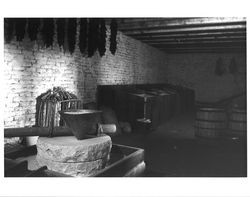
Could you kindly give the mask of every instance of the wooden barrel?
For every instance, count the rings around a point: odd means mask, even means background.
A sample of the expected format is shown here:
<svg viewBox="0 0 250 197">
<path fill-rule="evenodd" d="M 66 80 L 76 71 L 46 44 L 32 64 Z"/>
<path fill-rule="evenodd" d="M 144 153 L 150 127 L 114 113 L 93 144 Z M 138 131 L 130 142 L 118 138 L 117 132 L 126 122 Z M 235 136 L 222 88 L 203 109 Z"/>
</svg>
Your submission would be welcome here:
<svg viewBox="0 0 250 197">
<path fill-rule="evenodd" d="M 225 110 L 221 108 L 199 108 L 196 113 L 195 132 L 195 136 L 199 137 L 214 138 L 219 137 L 224 130 L 226 129 L 227 125 L 227 115 Z"/>
<path fill-rule="evenodd" d="M 229 126 L 230 132 L 235 134 L 236 135 L 241 136 L 246 134 L 247 126 L 247 119 L 246 110 L 240 109 L 233 109 L 230 114 L 229 119 Z"/>
</svg>

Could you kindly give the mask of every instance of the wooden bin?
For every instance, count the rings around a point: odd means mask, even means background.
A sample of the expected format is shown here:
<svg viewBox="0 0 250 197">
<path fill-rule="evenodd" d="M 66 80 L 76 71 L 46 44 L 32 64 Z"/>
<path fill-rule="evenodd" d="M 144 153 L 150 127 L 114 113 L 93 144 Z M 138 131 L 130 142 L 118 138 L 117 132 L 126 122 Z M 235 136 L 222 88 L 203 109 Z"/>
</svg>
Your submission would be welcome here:
<svg viewBox="0 0 250 197">
<path fill-rule="evenodd" d="M 230 133 L 236 136 L 245 136 L 247 131 L 247 117 L 246 110 L 242 109 L 233 109 L 230 114 L 229 117 L 229 125 Z"/>
<path fill-rule="evenodd" d="M 212 138 L 216 138 L 220 136 L 223 131 L 227 128 L 227 115 L 225 110 L 220 108 L 199 108 L 196 113 L 195 132 L 195 136 L 200 137 Z"/>
</svg>

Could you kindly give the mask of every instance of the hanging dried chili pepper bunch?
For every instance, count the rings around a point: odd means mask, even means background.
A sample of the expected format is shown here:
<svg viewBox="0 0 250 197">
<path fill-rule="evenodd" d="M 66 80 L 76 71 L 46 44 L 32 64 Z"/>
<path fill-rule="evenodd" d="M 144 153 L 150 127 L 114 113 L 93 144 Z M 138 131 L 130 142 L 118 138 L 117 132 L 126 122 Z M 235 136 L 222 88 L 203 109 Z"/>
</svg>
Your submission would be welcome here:
<svg viewBox="0 0 250 197">
<path fill-rule="evenodd" d="M 38 18 L 29 18 L 28 21 L 28 34 L 31 41 L 33 41 L 37 40 L 37 35 L 39 31 L 40 23 L 40 19 Z"/>
<path fill-rule="evenodd" d="M 67 28 L 68 42 L 69 51 L 72 55 L 75 49 L 76 37 L 76 35 L 77 22 L 76 18 L 70 18 L 68 21 L 68 30 Z"/>
<path fill-rule="evenodd" d="M 100 19 L 100 30 L 98 42 L 98 50 L 101 57 L 105 55 L 106 49 L 106 28 L 105 21 L 104 19 Z"/>
<path fill-rule="evenodd" d="M 87 48 L 88 57 L 92 57 L 97 50 L 97 48 L 101 57 L 105 55 L 106 49 L 106 29 L 105 20 L 103 19 L 96 18 L 92 18 L 90 19 L 80 19 L 80 29 L 79 42 L 79 46 L 80 50 L 83 55 L 85 54 Z"/>
<path fill-rule="evenodd" d="M 65 19 L 63 18 L 59 18 L 59 20 L 58 18 L 56 22 L 57 26 L 57 39 L 59 47 L 60 47 L 64 46 L 65 30 Z"/>
<path fill-rule="evenodd" d="M 26 24 L 28 24 L 27 27 L 27 32 L 31 41 L 37 40 L 37 35 L 39 31 L 40 23 L 40 19 L 38 18 L 27 18 L 29 19 L 21 18 L 7 18 L 5 19 L 4 20 L 4 25 L 5 37 L 5 41 L 8 43 L 12 40 L 13 36 L 14 29 L 15 31 L 16 40 L 20 42 L 24 39 L 26 27 Z"/>
<path fill-rule="evenodd" d="M 81 53 L 84 54 L 86 53 L 87 43 L 88 27 L 88 22 L 86 18 L 81 18 L 80 21 L 80 27 L 79 42 L 79 48 Z"/>
<path fill-rule="evenodd" d="M 44 44 L 47 48 L 53 45 L 54 29 L 54 19 L 52 18 L 47 18 L 43 19 L 43 24 L 42 33 Z"/>
<path fill-rule="evenodd" d="M 117 47 L 117 40 L 116 42 L 117 32 L 118 26 L 116 20 L 114 19 L 112 19 L 110 27 L 111 31 L 110 40 L 110 50 L 113 55 L 115 54 Z"/>
<path fill-rule="evenodd" d="M 51 18 L 46 18 L 42 19 L 36 18 L 7 18 L 4 20 L 5 36 L 5 40 L 8 44 L 11 40 L 13 35 L 14 29 L 17 41 L 22 41 L 24 37 L 27 23 L 28 21 L 28 27 L 27 31 L 31 41 L 37 40 L 37 36 L 39 31 L 40 23 L 42 27 L 41 32 L 45 48 L 52 47 L 54 39 L 55 19 Z M 105 55 L 106 49 L 106 28 L 105 19 L 99 18 L 80 18 L 79 49 L 83 55 L 88 54 L 88 57 L 92 57 L 97 50 L 98 50 L 101 57 Z M 77 30 L 77 18 L 69 18 L 68 20 L 64 18 L 60 18 L 56 20 L 56 25 L 57 39 L 59 47 L 63 47 L 64 51 L 69 50 L 70 53 L 73 54 L 75 49 Z M 112 54 L 115 54 L 117 47 L 117 43 L 116 39 L 117 35 L 117 23 L 115 19 L 112 19 L 110 26 L 111 31 L 110 40 L 110 50 Z"/>
<path fill-rule="evenodd" d="M 22 41 L 25 35 L 25 31 L 26 25 L 27 20 L 24 18 L 16 18 L 15 21 L 16 38 L 17 41 Z"/>
<path fill-rule="evenodd" d="M 215 73 L 216 75 L 221 76 L 224 74 L 225 74 L 226 70 L 224 63 L 221 57 L 219 57 L 216 62 Z"/>
<path fill-rule="evenodd" d="M 5 41 L 6 43 L 10 43 L 13 37 L 14 30 L 15 20 L 12 18 L 5 18 L 4 21 L 4 35 Z"/>
<path fill-rule="evenodd" d="M 97 49 L 98 49 L 98 43 L 99 27 L 99 19 L 95 18 L 90 18 L 92 19 L 89 19 L 88 37 L 88 57 L 92 57 Z"/>
<path fill-rule="evenodd" d="M 235 74 L 238 73 L 238 66 L 237 66 L 235 58 L 233 57 L 231 60 L 228 69 L 229 67 L 229 71 L 231 74 Z"/>
<path fill-rule="evenodd" d="M 97 50 L 97 48 L 101 57 L 105 55 L 106 49 L 106 37 L 107 37 L 106 33 L 107 29 L 106 28 L 105 19 L 95 18 L 91 18 L 87 24 L 87 19 L 81 19 L 80 26 L 80 39 L 79 46 L 81 53 L 85 53 L 86 48 L 88 48 L 88 57 L 92 57 Z M 111 27 L 110 46 L 110 50 L 112 54 L 115 54 L 117 46 L 117 40 L 116 42 L 117 32 L 117 23 L 115 19 L 114 18 L 111 22 Z"/>
</svg>

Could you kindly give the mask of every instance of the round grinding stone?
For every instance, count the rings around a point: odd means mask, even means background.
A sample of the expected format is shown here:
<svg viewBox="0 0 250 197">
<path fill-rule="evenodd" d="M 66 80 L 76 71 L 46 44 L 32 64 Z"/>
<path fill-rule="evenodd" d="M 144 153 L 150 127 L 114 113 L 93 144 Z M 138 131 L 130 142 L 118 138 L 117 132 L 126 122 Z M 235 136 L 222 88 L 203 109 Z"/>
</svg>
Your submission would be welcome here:
<svg viewBox="0 0 250 197">
<path fill-rule="evenodd" d="M 43 158 L 38 155 L 36 158 L 36 159 L 40 166 L 47 166 L 48 169 L 54 171 L 69 175 L 74 176 L 88 176 L 96 173 L 100 170 L 104 168 L 107 162 L 107 160 L 103 159 L 99 159 L 95 161 L 84 162 L 72 163 L 67 163 L 57 162 L 46 159 Z"/>
<path fill-rule="evenodd" d="M 95 161 L 99 159 L 107 159 L 111 150 L 112 144 L 111 138 L 107 135 L 102 135 L 102 136 L 86 139 L 81 140 L 77 140 L 74 136 L 60 137 L 46 138 L 48 137 L 39 137 L 37 144 L 37 156 L 52 161 L 66 163 L 84 162 Z"/>
</svg>

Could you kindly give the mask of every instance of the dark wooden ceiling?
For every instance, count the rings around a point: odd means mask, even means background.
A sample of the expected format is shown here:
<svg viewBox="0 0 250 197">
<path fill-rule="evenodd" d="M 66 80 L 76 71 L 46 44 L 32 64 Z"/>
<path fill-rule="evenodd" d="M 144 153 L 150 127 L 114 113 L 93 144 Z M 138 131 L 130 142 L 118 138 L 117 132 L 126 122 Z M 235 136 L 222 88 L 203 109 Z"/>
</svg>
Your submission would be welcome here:
<svg viewBox="0 0 250 197">
<path fill-rule="evenodd" d="M 176 53 L 199 52 L 246 52 L 246 18 L 240 17 L 197 17 L 195 18 L 117 18 L 118 25 L 118 29 L 125 34 L 168 53 Z"/>
</svg>

